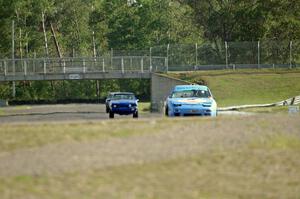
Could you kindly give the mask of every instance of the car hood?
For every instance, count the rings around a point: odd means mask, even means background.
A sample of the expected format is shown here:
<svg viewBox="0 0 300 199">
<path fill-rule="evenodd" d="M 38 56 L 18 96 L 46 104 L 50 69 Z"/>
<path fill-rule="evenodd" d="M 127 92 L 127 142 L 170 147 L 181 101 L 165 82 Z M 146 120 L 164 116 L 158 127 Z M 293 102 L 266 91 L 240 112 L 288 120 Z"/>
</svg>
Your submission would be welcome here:
<svg viewBox="0 0 300 199">
<path fill-rule="evenodd" d="M 215 101 L 214 100 L 213 98 L 174 98 L 170 99 L 170 103 L 171 102 L 174 104 L 193 104 L 191 105 L 198 104 L 211 104 Z"/>
<path fill-rule="evenodd" d="M 115 104 L 132 104 L 137 103 L 137 100 L 111 100 L 110 103 Z"/>
</svg>

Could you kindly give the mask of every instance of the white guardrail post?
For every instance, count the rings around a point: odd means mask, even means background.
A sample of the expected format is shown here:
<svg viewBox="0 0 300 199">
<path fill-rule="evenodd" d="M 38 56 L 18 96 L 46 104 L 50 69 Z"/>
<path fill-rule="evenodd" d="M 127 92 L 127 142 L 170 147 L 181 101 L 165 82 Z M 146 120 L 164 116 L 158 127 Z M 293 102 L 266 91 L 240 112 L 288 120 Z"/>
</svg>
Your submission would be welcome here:
<svg viewBox="0 0 300 199">
<path fill-rule="evenodd" d="M 289 63 L 289 68 L 292 69 L 292 41 L 290 41 L 289 46 L 289 60 L 290 58 Z"/>
<path fill-rule="evenodd" d="M 168 64 L 169 60 L 169 52 L 170 44 L 168 44 L 167 47 L 167 53 L 166 64 L 165 62 L 166 66 L 166 70 L 168 70 L 166 72 L 170 71 L 169 70 L 169 62 Z"/>
<path fill-rule="evenodd" d="M 121 68 L 123 75 L 125 71 L 124 70 L 124 58 L 122 56 L 121 61 Z"/>
<path fill-rule="evenodd" d="M 228 44 L 226 40 L 225 43 L 225 59 L 226 65 L 226 69 L 228 69 Z"/>
<path fill-rule="evenodd" d="M 257 60 L 258 58 L 257 62 L 258 60 L 258 69 L 260 69 L 260 42 L 259 40 L 257 44 L 258 51 Z"/>
<path fill-rule="evenodd" d="M 150 56 L 149 54 L 150 62 L 150 68 L 149 69 L 151 73 L 152 71 L 152 47 L 150 47 Z"/>
<path fill-rule="evenodd" d="M 4 62 L 4 75 L 7 76 L 7 63 L 5 59 Z"/>
<path fill-rule="evenodd" d="M 144 63 L 143 56 L 141 59 L 141 73 L 144 73 L 144 65 L 143 67 Z"/>
<path fill-rule="evenodd" d="M 105 60 L 106 59 L 102 58 L 102 72 L 105 72 Z"/>
<path fill-rule="evenodd" d="M 195 47 L 195 63 L 194 70 L 197 70 L 198 64 L 198 45 L 196 42 Z"/>
<path fill-rule="evenodd" d="M 83 59 L 83 73 L 86 73 L 86 66 L 85 59 Z"/>
<path fill-rule="evenodd" d="M 47 60 L 43 59 L 43 64 L 44 74 L 46 74 L 46 61 Z"/>
<path fill-rule="evenodd" d="M 63 72 L 65 75 L 66 71 L 66 62 L 64 58 L 63 60 Z"/>
<path fill-rule="evenodd" d="M 24 60 L 24 75 L 27 76 L 27 62 L 28 61 Z"/>
</svg>

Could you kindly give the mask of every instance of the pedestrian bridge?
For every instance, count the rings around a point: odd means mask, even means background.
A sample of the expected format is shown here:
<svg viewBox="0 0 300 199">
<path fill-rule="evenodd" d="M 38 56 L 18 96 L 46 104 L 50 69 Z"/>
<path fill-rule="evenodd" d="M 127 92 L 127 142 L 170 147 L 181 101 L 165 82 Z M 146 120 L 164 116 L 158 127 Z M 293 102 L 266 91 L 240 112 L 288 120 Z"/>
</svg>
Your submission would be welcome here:
<svg viewBox="0 0 300 199">
<path fill-rule="evenodd" d="M 161 111 L 164 105 L 164 101 L 172 88 L 176 85 L 181 84 L 189 84 L 189 83 L 160 74 L 157 72 L 164 72 L 168 71 L 168 59 L 164 57 L 131 56 L 130 57 L 124 56 L 120 57 L 82 58 L 73 58 L 51 59 L 41 58 L 43 59 L 30 59 L 0 60 L 0 82 L 31 81 L 67 80 L 87 80 L 110 79 L 124 79 L 128 78 L 151 79 L 151 105 L 153 111 Z"/>
<path fill-rule="evenodd" d="M 122 56 L 118 57 L 108 57 L 86 58 L 47 58 L 25 59 L 4 59 L 0 60 L 0 81 L 20 81 L 57 80 L 64 80 L 105 79 L 137 78 L 150 78 L 152 72 L 158 72 L 167 71 L 168 61 L 166 57 L 133 56 Z"/>
</svg>

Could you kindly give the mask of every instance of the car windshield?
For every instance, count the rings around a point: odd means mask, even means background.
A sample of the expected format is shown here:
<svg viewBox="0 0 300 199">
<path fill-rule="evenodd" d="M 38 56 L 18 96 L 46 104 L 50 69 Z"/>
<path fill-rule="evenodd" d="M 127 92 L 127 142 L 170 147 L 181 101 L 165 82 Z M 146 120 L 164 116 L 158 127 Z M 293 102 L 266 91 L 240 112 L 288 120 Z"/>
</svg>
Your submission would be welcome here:
<svg viewBox="0 0 300 199">
<path fill-rule="evenodd" d="M 132 94 L 116 94 L 112 96 L 112 99 L 115 100 L 119 100 L 123 99 L 130 100 L 134 100 L 135 98 L 136 97 Z"/>
<path fill-rule="evenodd" d="M 209 91 L 201 90 L 184 90 L 180 91 L 174 91 L 171 96 L 171 98 L 190 98 L 194 97 L 201 98 L 206 98 L 211 97 L 211 95 Z"/>
</svg>

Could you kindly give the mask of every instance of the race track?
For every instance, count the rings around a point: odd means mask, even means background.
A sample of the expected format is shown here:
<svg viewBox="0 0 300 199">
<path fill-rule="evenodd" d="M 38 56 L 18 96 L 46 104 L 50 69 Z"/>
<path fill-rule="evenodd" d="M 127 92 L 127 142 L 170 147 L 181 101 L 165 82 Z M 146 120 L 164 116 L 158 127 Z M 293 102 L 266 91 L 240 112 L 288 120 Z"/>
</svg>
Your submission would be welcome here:
<svg viewBox="0 0 300 199">
<path fill-rule="evenodd" d="M 109 120 L 108 115 L 105 111 L 105 104 L 60 104 L 58 105 L 34 105 L 12 106 L 4 107 L 0 108 L 0 124 L 11 123 L 22 123 L 45 122 L 71 122 L 86 121 Z M 164 115 L 160 113 L 153 113 L 140 111 L 139 116 L 141 118 L 155 118 L 164 117 Z M 248 115 L 252 113 L 250 113 L 235 111 L 220 111 L 217 115 Z M 132 118 L 132 115 L 125 116 L 115 115 L 115 119 L 128 119 Z"/>
<path fill-rule="evenodd" d="M 14 106 L 4 107 L 0 109 L 0 123 L 14 123 L 43 122 L 56 122 L 83 121 L 87 121 L 104 120 L 109 119 L 105 111 L 105 104 L 64 104 L 62 105 L 34 105 Z M 140 112 L 140 118 L 163 117 L 161 114 L 146 112 Z M 115 115 L 115 119 L 126 118 L 132 118 L 132 115 L 127 116 L 123 116 Z"/>
</svg>

